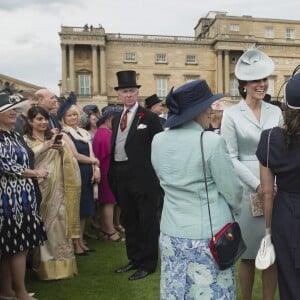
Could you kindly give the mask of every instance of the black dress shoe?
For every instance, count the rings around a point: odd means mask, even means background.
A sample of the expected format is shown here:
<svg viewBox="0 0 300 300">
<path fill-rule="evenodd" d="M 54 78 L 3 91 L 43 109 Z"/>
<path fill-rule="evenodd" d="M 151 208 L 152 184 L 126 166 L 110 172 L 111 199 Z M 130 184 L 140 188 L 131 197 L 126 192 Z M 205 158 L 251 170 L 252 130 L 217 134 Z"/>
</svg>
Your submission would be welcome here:
<svg viewBox="0 0 300 300">
<path fill-rule="evenodd" d="M 149 275 L 150 274 L 152 273 L 147 271 L 146 271 L 142 269 L 140 269 L 138 270 L 127 279 L 132 280 L 136 280 L 141 279 Z"/>
<path fill-rule="evenodd" d="M 88 253 L 86 252 L 82 252 L 80 253 L 74 253 L 76 257 L 77 256 L 88 256 Z"/>
<path fill-rule="evenodd" d="M 134 263 L 130 262 L 128 264 L 115 270 L 116 273 L 122 273 L 132 270 L 137 269 L 137 267 Z"/>
</svg>

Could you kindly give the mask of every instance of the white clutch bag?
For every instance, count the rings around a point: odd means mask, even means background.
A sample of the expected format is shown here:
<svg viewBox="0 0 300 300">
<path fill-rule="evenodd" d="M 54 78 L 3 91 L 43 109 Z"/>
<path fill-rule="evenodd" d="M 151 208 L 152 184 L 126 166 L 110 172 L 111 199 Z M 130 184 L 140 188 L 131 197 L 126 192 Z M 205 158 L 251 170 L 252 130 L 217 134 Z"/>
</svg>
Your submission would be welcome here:
<svg viewBox="0 0 300 300">
<path fill-rule="evenodd" d="M 257 269 L 262 270 L 264 270 L 271 266 L 275 261 L 276 257 L 275 250 L 273 245 L 271 241 L 271 237 L 270 230 L 266 228 L 266 233 L 264 237 L 261 242 L 255 261 L 255 265 Z"/>
</svg>

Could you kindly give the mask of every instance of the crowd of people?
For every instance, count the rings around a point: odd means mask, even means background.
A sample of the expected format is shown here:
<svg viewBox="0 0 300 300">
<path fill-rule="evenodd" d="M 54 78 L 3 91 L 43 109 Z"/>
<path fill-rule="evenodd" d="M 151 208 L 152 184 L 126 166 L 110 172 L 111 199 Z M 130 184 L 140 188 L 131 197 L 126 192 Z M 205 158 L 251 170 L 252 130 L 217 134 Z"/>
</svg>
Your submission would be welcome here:
<svg viewBox="0 0 300 300">
<path fill-rule="evenodd" d="M 26 260 L 30 259 L 39 280 L 54 280 L 72 277 L 78 273 L 75 256 L 89 256 L 93 251 L 85 241 L 87 219 L 91 220 L 91 226 L 101 233 L 104 241 L 125 242 L 127 259 L 115 272 L 120 273 L 132 271 L 128 277 L 130 281 L 142 279 L 156 271 L 160 255 L 161 268 L 160 299 L 236 299 L 235 264 L 221 271 L 210 250 L 211 228 L 214 235 L 226 224 L 235 220 L 239 223 L 246 248 L 241 257 L 238 277 L 243 300 L 252 299 L 255 270 L 255 258 L 266 230 L 271 232 L 276 254 L 276 262 L 262 271 L 262 299 L 274 299 L 278 283 L 280 299 L 296 300 L 300 292 L 298 283 L 300 278 L 298 252 L 300 183 L 298 178 L 300 137 L 300 74 L 293 74 L 284 87 L 284 100 L 279 106 L 267 101 L 268 77 L 273 73 L 275 66 L 269 56 L 257 49 L 247 49 L 237 62 L 235 72 L 242 100 L 236 104 L 225 102 L 223 94 L 213 94 L 205 80 L 194 80 L 170 91 L 166 98 L 166 109 L 157 94 L 147 97 L 143 105 L 139 100 L 139 85 L 136 80 L 136 72 L 132 70 L 119 71 L 116 75 L 118 85 L 114 88 L 122 105 L 108 105 L 100 110 L 95 103 L 79 109 L 76 96 L 73 92 L 63 101 L 58 102 L 56 95 L 48 89 L 42 89 L 33 94 L 13 94 L 8 91 L 0 91 L 0 300 L 31 300 L 35 297 L 25 289 Z M 252 197 L 261 198 L 264 212 L 260 215 L 253 215 Z M 167 108 L 168 118 L 162 117 Z"/>
</svg>

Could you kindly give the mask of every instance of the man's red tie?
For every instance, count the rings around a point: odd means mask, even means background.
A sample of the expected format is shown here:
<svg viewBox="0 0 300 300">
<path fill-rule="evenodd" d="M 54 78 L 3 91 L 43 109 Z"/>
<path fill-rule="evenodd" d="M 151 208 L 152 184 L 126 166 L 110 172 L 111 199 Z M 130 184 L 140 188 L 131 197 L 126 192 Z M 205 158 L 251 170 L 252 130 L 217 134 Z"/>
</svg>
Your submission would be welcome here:
<svg viewBox="0 0 300 300">
<path fill-rule="evenodd" d="M 127 115 L 129 111 L 129 109 L 127 109 L 124 113 L 121 119 L 120 124 L 120 128 L 122 132 L 126 129 L 127 125 Z"/>
</svg>

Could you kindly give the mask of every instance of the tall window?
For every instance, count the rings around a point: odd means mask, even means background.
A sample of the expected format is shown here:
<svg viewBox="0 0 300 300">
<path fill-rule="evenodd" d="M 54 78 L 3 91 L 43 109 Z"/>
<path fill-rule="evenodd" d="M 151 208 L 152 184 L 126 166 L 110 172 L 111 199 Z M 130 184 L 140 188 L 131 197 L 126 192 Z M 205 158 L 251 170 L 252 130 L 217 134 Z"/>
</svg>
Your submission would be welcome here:
<svg viewBox="0 0 300 300">
<path fill-rule="evenodd" d="M 292 28 L 286 28 L 286 38 L 289 39 L 294 39 L 294 29 Z"/>
<path fill-rule="evenodd" d="M 164 99 L 167 95 L 167 78 L 165 77 L 158 77 L 156 80 L 157 89 L 157 93 L 156 91 L 158 97 L 163 97 Z"/>
<path fill-rule="evenodd" d="M 266 28 L 265 26 L 265 37 L 268 38 L 274 38 L 274 36 L 273 27 L 271 27 L 267 26 Z"/>
<path fill-rule="evenodd" d="M 78 76 L 79 80 L 79 94 L 82 95 L 89 95 L 91 94 L 90 87 L 90 75 L 80 75 Z"/>
<path fill-rule="evenodd" d="M 186 58 L 186 64 L 196 64 L 196 56 L 194 55 L 187 55 Z"/>
<path fill-rule="evenodd" d="M 230 24 L 230 31 L 233 31 L 238 32 L 240 30 L 239 25 L 240 24 Z"/>
<path fill-rule="evenodd" d="M 234 78 L 230 80 L 230 96 L 231 96 L 235 97 L 240 96 L 238 89 L 238 80 Z"/>
<path fill-rule="evenodd" d="M 135 53 L 125 53 L 124 56 L 124 61 L 127 62 L 136 62 L 136 57 Z"/>
<path fill-rule="evenodd" d="M 166 63 L 167 61 L 166 54 L 158 53 L 160 54 L 156 54 L 156 61 L 154 62 L 159 63 Z"/>
</svg>

